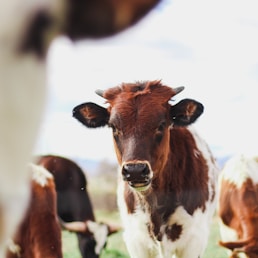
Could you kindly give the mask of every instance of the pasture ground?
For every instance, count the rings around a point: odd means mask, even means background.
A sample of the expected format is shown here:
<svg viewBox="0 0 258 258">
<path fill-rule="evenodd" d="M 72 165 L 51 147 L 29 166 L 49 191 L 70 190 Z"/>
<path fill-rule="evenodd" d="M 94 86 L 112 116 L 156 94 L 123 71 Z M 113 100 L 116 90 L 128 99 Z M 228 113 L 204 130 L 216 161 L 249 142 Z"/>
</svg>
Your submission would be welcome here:
<svg viewBox="0 0 258 258">
<path fill-rule="evenodd" d="M 122 232 L 117 233 L 110 236 L 105 250 L 101 253 L 101 258 L 129 258 L 127 251 L 122 239 Z M 207 248 L 205 254 L 203 258 L 227 258 L 226 251 L 223 247 L 218 246 L 218 242 L 220 238 L 219 235 L 218 222 L 215 216 L 211 228 L 210 236 Z M 63 248 L 64 258 L 81 258 L 78 250 L 77 243 L 77 239 L 75 234 L 65 231 L 62 232 Z M 117 212 L 103 212 L 97 211 L 96 216 L 98 221 L 113 222 L 117 223 L 119 220 L 119 216 Z"/>
</svg>

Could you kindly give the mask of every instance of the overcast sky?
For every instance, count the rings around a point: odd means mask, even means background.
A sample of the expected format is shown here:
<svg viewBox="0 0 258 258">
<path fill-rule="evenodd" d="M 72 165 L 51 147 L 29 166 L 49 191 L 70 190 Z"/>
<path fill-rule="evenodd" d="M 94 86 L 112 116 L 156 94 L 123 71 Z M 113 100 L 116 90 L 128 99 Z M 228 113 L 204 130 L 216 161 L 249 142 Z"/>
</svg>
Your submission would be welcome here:
<svg viewBox="0 0 258 258">
<path fill-rule="evenodd" d="M 258 154 L 258 142 L 257 138 L 258 128 L 258 101 L 257 97 L 258 81 L 258 29 L 257 0 L 218 0 L 214 1 L 202 0 L 177 0 L 166 1 L 135 26 L 114 37 L 103 40 L 89 40 L 73 43 L 66 38 L 58 38 L 51 46 L 48 57 L 48 79 L 49 99 L 44 121 L 35 153 L 53 153 L 70 157 L 77 157 L 96 160 L 115 159 L 111 137 L 111 132 L 108 128 L 96 129 L 87 129 L 72 118 L 72 108 L 88 100 L 102 105 L 105 101 L 94 93 L 97 88 L 105 89 L 119 84 L 123 82 L 133 82 L 139 80 L 149 80 L 162 79 L 163 83 L 172 87 L 185 86 L 185 90 L 176 96 L 176 102 L 186 97 L 195 99 L 203 103 L 205 107 L 205 112 L 199 119 L 195 126 L 211 147 L 216 156 L 232 154 L 239 152 L 253 152 Z"/>
</svg>

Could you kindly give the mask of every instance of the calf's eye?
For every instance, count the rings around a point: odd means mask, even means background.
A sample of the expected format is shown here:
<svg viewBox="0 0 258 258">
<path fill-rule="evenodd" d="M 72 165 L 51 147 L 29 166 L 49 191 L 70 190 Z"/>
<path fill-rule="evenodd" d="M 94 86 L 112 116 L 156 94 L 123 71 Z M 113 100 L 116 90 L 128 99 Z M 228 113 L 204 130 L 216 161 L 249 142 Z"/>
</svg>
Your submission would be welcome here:
<svg viewBox="0 0 258 258">
<path fill-rule="evenodd" d="M 121 132 L 117 127 L 112 124 L 110 124 L 109 127 L 111 127 L 113 132 L 113 136 L 116 137 L 118 137 L 121 133 Z"/>
<path fill-rule="evenodd" d="M 163 137 L 163 133 L 165 129 L 166 125 L 166 124 L 167 123 L 163 122 L 157 127 L 156 131 L 155 138 L 158 143 L 161 142 L 161 141 Z"/>
<path fill-rule="evenodd" d="M 165 128 L 166 124 L 165 122 L 162 122 L 157 129 L 157 132 L 163 132 Z"/>
</svg>

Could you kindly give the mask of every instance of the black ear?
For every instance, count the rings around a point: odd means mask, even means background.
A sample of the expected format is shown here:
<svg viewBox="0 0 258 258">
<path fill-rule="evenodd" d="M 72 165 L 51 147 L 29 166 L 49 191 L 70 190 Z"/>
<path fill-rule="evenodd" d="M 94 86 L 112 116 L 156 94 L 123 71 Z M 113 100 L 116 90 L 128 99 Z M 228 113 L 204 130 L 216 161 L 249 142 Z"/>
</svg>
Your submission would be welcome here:
<svg viewBox="0 0 258 258">
<path fill-rule="evenodd" d="M 190 99 L 184 99 L 175 105 L 171 107 L 170 113 L 170 117 L 172 121 L 173 124 L 177 126 L 186 126 L 191 124 L 195 122 L 198 117 L 203 113 L 204 108 L 202 104 L 194 100 Z"/>
<path fill-rule="evenodd" d="M 87 127 L 91 128 L 95 128 L 107 125 L 107 124 L 109 120 L 109 114 L 106 108 L 104 108 L 94 103 L 87 102 L 89 103 L 84 103 L 77 106 L 73 109 L 73 117 L 75 118 Z"/>
</svg>

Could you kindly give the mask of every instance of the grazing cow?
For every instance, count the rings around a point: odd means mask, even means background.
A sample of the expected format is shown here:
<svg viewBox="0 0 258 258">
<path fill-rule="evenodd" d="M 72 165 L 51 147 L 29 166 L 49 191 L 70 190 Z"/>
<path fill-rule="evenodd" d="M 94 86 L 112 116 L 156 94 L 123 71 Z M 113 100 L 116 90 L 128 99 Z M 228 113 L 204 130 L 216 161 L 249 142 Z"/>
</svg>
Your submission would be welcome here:
<svg viewBox="0 0 258 258">
<path fill-rule="evenodd" d="M 32 164 L 30 165 L 31 183 L 31 194 L 29 204 L 26 213 L 13 238 L 10 242 L 6 257 L 7 258 L 62 258 L 61 237 L 61 230 L 58 219 L 56 207 L 56 194 L 54 180 L 52 175 L 47 170 L 42 167 Z"/>
<path fill-rule="evenodd" d="M 53 39 L 60 35 L 65 35 L 74 40 L 92 37 L 98 38 L 112 35 L 135 23 L 152 9 L 160 0 L 125 0 L 121 1 L 103 0 L 90 1 L 86 0 L 12 0 L 10 1 L 1 1 L 0 8 L 0 115 L 1 122 L 0 129 L 0 258 L 5 252 L 5 242 L 14 231 L 16 226 L 23 215 L 29 196 L 29 179 L 25 172 L 27 163 L 31 156 L 44 110 L 46 95 L 46 68 L 45 61 L 47 51 Z"/>
<path fill-rule="evenodd" d="M 40 156 L 36 161 L 37 164 L 46 168 L 54 176 L 57 194 L 57 208 L 58 214 L 62 221 L 63 228 L 73 232 L 77 233 L 79 248 L 83 258 L 97 258 L 105 245 L 109 235 L 116 232 L 120 228 L 102 223 L 96 223 L 93 209 L 87 189 L 87 183 L 85 175 L 81 168 L 74 162 L 66 158 L 53 155 Z"/>
<path fill-rule="evenodd" d="M 170 99 L 184 89 L 182 87 L 174 89 L 164 85 L 159 81 L 145 81 L 147 82 L 128 83 L 103 91 L 96 92 L 105 99 L 109 105 L 107 109 L 93 103 L 84 103 L 74 108 L 73 116 L 86 126 L 90 128 L 94 128 L 107 125 L 112 128 L 115 150 L 120 167 L 118 187 L 118 203 L 125 230 L 124 237 L 130 256 L 136 258 L 165 257 L 196 258 L 202 256 L 208 240 L 209 226 L 215 207 L 217 167 L 209 149 L 204 141 L 197 135 L 193 129 L 187 126 L 193 123 L 203 112 L 203 105 L 194 100 L 186 99 L 174 105 L 169 104 Z"/>
<path fill-rule="evenodd" d="M 225 165 L 219 178 L 219 199 L 218 214 L 220 218 L 220 224 L 221 238 L 220 245 L 232 250 L 233 252 L 229 251 L 230 257 L 234 258 L 239 257 L 258 258 L 258 157 L 249 157 L 242 155 L 238 155 L 231 158 Z"/>
</svg>

